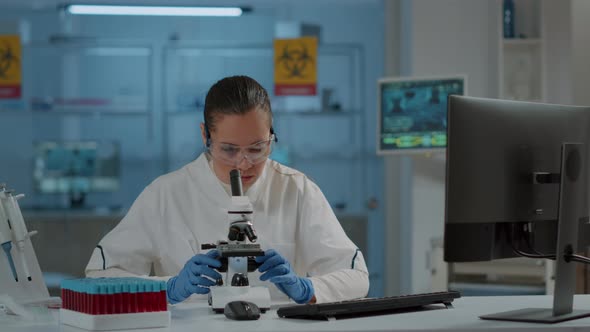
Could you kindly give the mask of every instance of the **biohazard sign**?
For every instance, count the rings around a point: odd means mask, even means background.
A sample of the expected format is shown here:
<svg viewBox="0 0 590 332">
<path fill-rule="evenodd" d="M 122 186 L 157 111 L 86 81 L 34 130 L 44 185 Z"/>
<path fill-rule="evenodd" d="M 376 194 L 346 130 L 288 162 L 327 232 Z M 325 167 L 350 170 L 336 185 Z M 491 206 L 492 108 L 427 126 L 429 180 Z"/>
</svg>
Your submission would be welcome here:
<svg viewBox="0 0 590 332">
<path fill-rule="evenodd" d="M 274 67 L 275 95 L 279 96 L 296 95 L 303 96 L 316 95 L 317 77 L 317 38 L 313 37 L 304 37 L 292 39 L 275 39 L 274 44 Z"/>
<path fill-rule="evenodd" d="M 22 74 L 21 69 L 21 46 L 19 36 L 15 35 L 0 35 L 0 99 L 16 99 L 21 97 L 21 78 Z"/>
</svg>

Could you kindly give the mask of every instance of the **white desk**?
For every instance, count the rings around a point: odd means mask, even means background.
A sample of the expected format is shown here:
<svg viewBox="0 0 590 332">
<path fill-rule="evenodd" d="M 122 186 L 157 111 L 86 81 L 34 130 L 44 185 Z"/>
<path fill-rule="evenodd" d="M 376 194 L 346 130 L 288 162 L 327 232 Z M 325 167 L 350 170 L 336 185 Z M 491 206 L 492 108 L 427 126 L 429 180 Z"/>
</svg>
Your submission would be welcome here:
<svg viewBox="0 0 590 332">
<path fill-rule="evenodd" d="M 186 303 L 171 308 L 172 316 L 171 327 L 162 329 L 148 329 L 140 331 L 159 332 L 163 331 L 178 332 L 204 332 L 221 331 L 252 332 L 278 331 L 282 332 L 309 331 L 466 331 L 539 331 L 590 331 L 590 318 L 559 323 L 553 325 L 482 320 L 477 317 L 480 315 L 528 307 L 550 307 L 552 300 L 551 296 L 503 296 L 501 297 L 467 297 L 454 300 L 454 309 L 445 309 L 390 315 L 328 321 L 315 321 L 284 319 L 278 318 L 275 310 L 271 310 L 256 321 L 234 321 L 226 319 L 223 314 L 213 314 L 205 303 Z M 57 322 L 41 324 L 18 322 L 0 316 L 0 331 L 5 332 L 79 332 L 83 330 L 67 326 L 60 326 Z M 577 295 L 575 301 L 575 309 L 590 309 L 590 295 Z"/>
</svg>

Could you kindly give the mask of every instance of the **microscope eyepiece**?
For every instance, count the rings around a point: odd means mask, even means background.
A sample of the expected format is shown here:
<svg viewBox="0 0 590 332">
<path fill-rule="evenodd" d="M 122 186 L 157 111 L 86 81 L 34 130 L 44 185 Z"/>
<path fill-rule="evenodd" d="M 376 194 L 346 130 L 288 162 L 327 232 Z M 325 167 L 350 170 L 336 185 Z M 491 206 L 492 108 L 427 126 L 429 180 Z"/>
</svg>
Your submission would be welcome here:
<svg viewBox="0 0 590 332">
<path fill-rule="evenodd" d="M 241 175 L 240 171 L 237 169 L 232 169 L 230 172 L 230 181 L 232 196 L 243 196 L 242 184 Z"/>
</svg>

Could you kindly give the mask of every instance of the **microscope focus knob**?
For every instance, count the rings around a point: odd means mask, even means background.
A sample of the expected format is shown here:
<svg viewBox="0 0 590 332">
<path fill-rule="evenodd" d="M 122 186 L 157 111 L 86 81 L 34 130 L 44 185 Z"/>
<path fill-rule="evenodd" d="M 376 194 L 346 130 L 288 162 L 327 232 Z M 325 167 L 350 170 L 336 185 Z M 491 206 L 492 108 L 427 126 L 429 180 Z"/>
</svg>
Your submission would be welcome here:
<svg viewBox="0 0 590 332">
<path fill-rule="evenodd" d="M 239 226 L 235 226 L 235 225 L 230 227 L 228 235 L 228 239 L 231 241 L 244 241 L 245 239 L 245 235 L 242 231 Z"/>
<path fill-rule="evenodd" d="M 231 286 L 249 286 L 249 284 L 248 277 L 245 275 L 241 273 L 237 273 L 233 275 L 231 283 Z"/>
<path fill-rule="evenodd" d="M 244 230 L 244 232 L 250 241 L 250 242 L 255 243 L 257 240 L 257 235 L 254 229 L 251 225 L 247 225 Z"/>
</svg>

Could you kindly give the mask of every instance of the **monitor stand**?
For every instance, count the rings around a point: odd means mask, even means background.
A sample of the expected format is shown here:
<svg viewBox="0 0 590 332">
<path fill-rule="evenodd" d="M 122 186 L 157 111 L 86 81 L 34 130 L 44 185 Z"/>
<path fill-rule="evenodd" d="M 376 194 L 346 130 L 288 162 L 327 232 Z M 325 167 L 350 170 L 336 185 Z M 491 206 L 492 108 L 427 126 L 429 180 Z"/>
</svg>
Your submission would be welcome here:
<svg viewBox="0 0 590 332">
<path fill-rule="evenodd" d="M 555 288 L 552 309 L 544 308 L 529 308 L 481 316 L 482 319 L 541 323 L 554 323 L 586 317 L 590 317 L 590 310 L 573 310 L 573 298 L 575 289 L 575 264 L 564 256 L 568 254 L 575 254 L 574 250 L 577 246 L 578 220 L 586 216 L 581 216 L 585 204 L 583 200 L 586 187 L 586 154 L 583 143 L 562 143 L 558 221 L 558 234 L 556 252 L 556 263 Z"/>
</svg>

